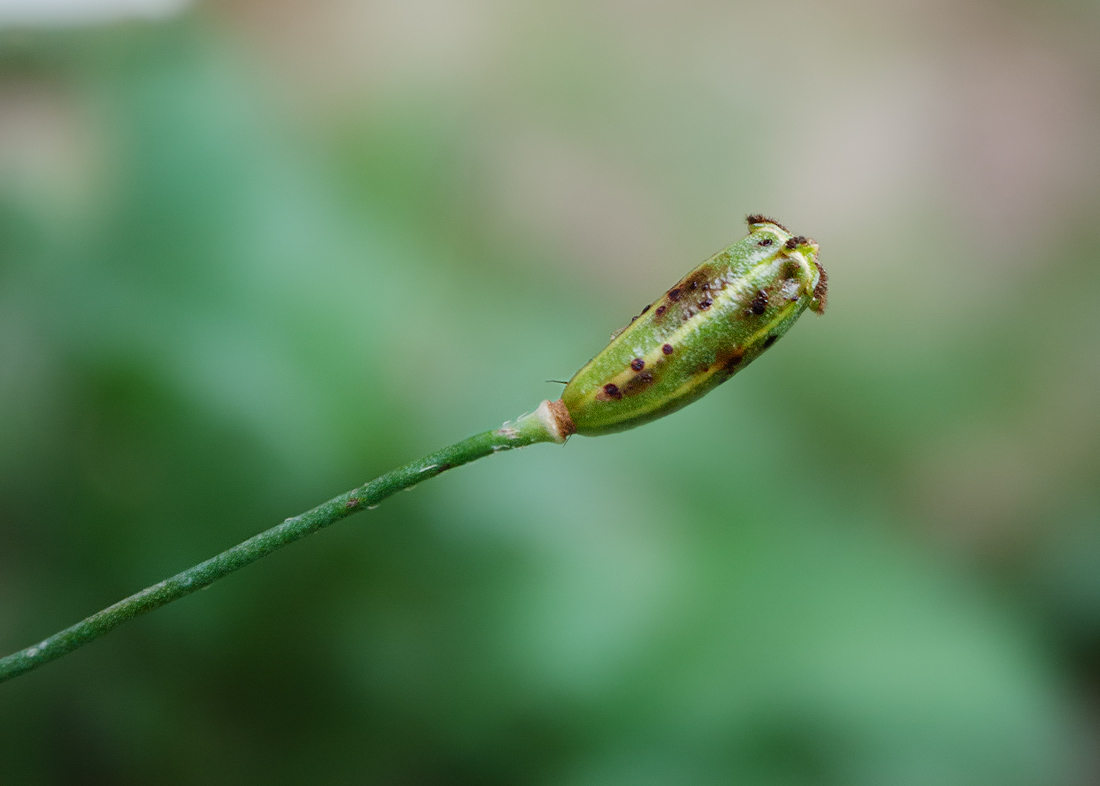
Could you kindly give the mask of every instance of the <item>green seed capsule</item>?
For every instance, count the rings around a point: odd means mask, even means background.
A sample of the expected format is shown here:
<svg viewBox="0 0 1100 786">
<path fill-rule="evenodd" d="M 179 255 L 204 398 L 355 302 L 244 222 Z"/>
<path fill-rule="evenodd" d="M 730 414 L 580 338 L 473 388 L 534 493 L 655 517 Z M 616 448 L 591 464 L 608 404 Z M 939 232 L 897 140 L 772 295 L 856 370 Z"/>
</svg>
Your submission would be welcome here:
<svg viewBox="0 0 1100 786">
<path fill-rule="evenodd" d="M 826 303 L 826 273 L 817 260 L 818 244 L 802 236 L 792 236 L 786 228 L 771 219 L 756 215 L 748 217 L 750 234 L 704 262 L 644 310 L 568 382 L 561 398 L 578 434 L 597 435 L 629 429 L 675 411 L 705 394 L 754 360 L 789 329 L 806 308 L 823 314 Z"/>
</svg>

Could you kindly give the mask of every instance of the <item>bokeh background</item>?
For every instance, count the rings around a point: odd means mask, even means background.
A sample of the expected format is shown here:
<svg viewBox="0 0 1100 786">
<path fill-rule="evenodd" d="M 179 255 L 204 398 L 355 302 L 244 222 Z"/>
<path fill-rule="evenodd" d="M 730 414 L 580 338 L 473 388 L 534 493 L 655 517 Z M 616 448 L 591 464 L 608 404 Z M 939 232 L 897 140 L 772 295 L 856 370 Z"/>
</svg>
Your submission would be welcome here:
<svg viewBox="0 0 1100 786">
<path fill-rule="evenodd" d="M 0 3 L 0 650 L 12 651 L 386 469 L 531 409 L 605 344 L 608 334 L 699 261 L 744 234 L 743 215 L 764 211 L 819 242 L 832 285 L 828 315 L 805 318 L 766 359 L 691 408 L 634 432 L 511 453 L 454 472 L 309 539 L 0 689 L 0 781 L 6 784 L 639 784 L 1071 785 L 1100 784 L 1100 6 L 1083 0 L 681 2 L 442 0 L 223 0 L 5 0 Z"/>
</svg>

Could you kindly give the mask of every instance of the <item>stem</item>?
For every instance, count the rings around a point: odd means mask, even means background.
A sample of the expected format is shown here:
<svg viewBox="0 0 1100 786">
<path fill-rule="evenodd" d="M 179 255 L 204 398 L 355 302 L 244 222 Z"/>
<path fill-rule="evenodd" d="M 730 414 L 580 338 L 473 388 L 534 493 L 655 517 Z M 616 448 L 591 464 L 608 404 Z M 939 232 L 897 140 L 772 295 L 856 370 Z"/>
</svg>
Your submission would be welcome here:
<svg viewBox="0 0 1100 786">
<path fill-rule="evenodd" d="M 269 529 L 207 560 L 134 594 L 31 646 L 0 659 L 0 683 L 62 656 L 105 634 L 127 620 L 160 607 L 194 592 L 280 548 L 328 526 L 362 509 L 372 507 L 402 489 L 408 489 L 447 470 L 503 450 L 509 450 L 540 442 L 564 442 L 573 429 L 562 403 L 544 401 L 537 410 L 499 428 L 478 434 L 394 470 Z"/>
</svg>

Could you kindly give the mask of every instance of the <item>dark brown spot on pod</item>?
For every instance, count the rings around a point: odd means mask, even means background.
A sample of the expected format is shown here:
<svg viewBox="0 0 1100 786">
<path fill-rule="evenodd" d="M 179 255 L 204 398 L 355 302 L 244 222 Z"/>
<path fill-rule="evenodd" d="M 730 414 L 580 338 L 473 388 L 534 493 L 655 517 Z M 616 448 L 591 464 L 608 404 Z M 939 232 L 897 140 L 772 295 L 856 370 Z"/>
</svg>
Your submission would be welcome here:
<svg viewBox="0 0 1100 786">
<path fill-rule="evenodd" d="M 655 315 L 659 317 L 663 315 L 667 309 L 667 306 L 663 305 L 658 307 L 655 311 Z"/>
<path fill-rule="evenodd" d="M 710 308 L 713 303 L 713 299 L 708 296 L 701 300 L 699 304 L 700 310 L 705 310 Z"/>
<path fill-rule="evenodd" d="M 617 400 L 622 398 L 622 393 L 619 389 L 618 386 L 613 383 L 609 383 L 603 386 L 603 391 L 607 398 Z"/>
<path fill-rule="evenodd" d="M 632 324 L 636 321 L 638 317 L 636 316 L 635 316 L 631 318 L 630 323 Z"/>
<path fill-rule="evenodd" d="M 646 304 L 640 313 L 643 315 L 649 311 L 651 306 Z"/>
<path fill-rule="evenodd" d="M 764 341 L 763 346 L 765 349 L 771 346 L 777 340 L 778 336 L 774 334 L 770 334 Z"/>
<path fill-rule="evenodd" d="M 768 298 L 767 293 L 759 289 L 750 306 L 751 312 L 755 315 L 761 315 L 766 311 L 768 304 Z"/>
<path fill-rule="evenodd" d="M 760 241 L 759 241 L 758 245 L 764 247 L 771 246 L 774 242 L 773 238 L 766 238 Z"/>
<path fill-rule="evenodd" d="M 649 371 L 645 371 L 637 374 L 625 383 L 622 393 L 623 395 L 632 396 L 642 392 L 654 382 L 654 377 Z"/>
<path fill-rule="evenodd" d="M 715 364 L 721 368 L 722 372 L 728 375 L 732 375 L 736 367 L 742 362 L 744 351 L 738 346 L 730 346 L 721 349 L 717 354 L 715 358 Z"/>
<path fill-rule="evenodd" d="M 667 293 L 669 300 L 675 302 L 680 298 L 681 294 L 681 290 L 678 288 L 674 288 Z"/>
<path fill-rule="evenodd" d="M 667 343 L 662 346 L 662 351 L 666 356 L 672 354 L 674 350 L 673 346 Z"/>
<path fill-rule="evenodd" d="M 645 364 L 644 360 L 641 358 L 634 358 L 630 364 L 632 369 L 636 371 L 640 371 L 644 368 Z"/>
<path fill-rule="evenodd" d="M 688 288 L 693 291 L 697 288 L 699 284 L 698 281 L 692 280 L 694 281 L 691 281 Z"/>
</svg>

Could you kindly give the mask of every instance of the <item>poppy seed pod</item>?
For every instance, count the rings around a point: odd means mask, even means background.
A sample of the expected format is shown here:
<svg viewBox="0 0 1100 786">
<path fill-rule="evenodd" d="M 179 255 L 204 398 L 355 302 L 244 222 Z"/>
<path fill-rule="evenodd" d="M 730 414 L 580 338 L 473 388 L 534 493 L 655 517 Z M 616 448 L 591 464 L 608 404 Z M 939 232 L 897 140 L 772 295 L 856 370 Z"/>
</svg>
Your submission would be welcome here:
<svg viewBox="0 0 1100 786">
<path fill-rule="evenodd" d="M 630 429 L 682 408 L 733 376 L 783 336 L 807 308 L 820 314 L 826 309 L 826 274 L 818 261 L 818 245 L 806 237 L 793 235 L 777 221 L 757 215 L 748 216 L 750 235 L 703 262 L 656 301 L 648 305 L 569 381 L 561 397 L 576 433 L 593 436 Z"/>
</svg>

